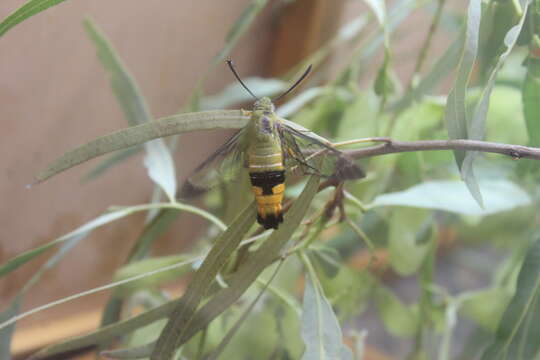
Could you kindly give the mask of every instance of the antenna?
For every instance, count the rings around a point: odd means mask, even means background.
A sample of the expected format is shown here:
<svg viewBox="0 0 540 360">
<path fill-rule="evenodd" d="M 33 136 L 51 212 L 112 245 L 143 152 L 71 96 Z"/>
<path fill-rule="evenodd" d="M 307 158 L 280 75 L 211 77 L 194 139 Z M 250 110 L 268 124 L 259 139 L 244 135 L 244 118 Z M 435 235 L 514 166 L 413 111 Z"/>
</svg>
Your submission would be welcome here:
<svg viewBox="0 0 540 360">
<path fill-rule="evenodd" d="M 237 72 L 231 59 L 227 59 L 226 62 L 230 69 L 233 73 L 236 78 L 242 86 L 246 89 L 249 94 L 257 100 L 259 99 L 258 97 L 254 95 L 251 91 L 244 83 L 239 76 Z"/>
<path fill-rule="evenodd" d="M 287 95 L 289 93 L 303 81 L 307 76 L 310 72 L 312 68 L 312 67 L 311 63 L 306 70 L 302 75 L 287 91 L 280 95 L 276 98 L 273 99 L 273 101 L 276 101 Z"/>
</svg>

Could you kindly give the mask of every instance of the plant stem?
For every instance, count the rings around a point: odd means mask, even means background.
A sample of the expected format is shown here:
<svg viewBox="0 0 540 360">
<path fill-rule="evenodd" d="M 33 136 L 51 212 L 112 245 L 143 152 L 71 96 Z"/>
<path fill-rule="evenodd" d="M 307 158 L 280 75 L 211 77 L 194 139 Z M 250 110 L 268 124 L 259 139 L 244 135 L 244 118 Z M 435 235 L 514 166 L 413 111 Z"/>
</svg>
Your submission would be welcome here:
<svg viewBox="0 0 540 360">
<path fill-rule="evenodd" d="M 343 151 L 349 156 L 356 159 L 389 154 L 396 153 L 419 151 L 440 150 L 453 150 L 476 151 L 503 154 L 511 157 L 516 160 L 526 158 L 540 160 L 540 148 L 530 147 L 525 146 L 465 139 L 446 140 L 406 141 L 396 141 L 389 139 L 383 144 L 377 145 L 360 149 Z"/>
</svg>

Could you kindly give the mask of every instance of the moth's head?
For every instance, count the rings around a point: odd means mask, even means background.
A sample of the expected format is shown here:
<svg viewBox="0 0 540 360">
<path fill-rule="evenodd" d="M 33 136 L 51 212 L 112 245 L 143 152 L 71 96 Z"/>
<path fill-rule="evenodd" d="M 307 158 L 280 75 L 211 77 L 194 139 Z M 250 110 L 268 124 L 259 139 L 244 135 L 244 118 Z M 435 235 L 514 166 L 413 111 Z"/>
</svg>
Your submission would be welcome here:
<svg viewBox="0 0 540 360">
<path fill-rule="evenodd" d="M 253 110 L 256 111 L 269 112 L 273 112 L 275 111 L 275 107 L 272 101 L 269 97 L 262 97 L 255 102 L 253 106 Z"/>
</svg>

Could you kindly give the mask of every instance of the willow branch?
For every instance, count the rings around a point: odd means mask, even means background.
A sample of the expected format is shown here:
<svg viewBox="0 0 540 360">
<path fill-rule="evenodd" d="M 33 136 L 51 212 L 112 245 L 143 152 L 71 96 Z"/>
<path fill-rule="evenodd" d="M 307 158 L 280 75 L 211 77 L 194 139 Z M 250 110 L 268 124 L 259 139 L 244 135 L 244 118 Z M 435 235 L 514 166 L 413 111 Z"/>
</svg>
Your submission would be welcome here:
<svg viewBox="0 0 540 360">
<path fill-rule="evenodd" d="M 438 140 L 416 141 L 406 142 L 408 141 L 395 141 L 389 138 L 379 138 L 374 140 L 385 142 L 382 144 L 359 149 L 345 151 L 346 154 L 356 159 L 395 153 L 436 150 L 457 150 L 485 152 L 503 154 L 511 157 L 514 159 L 527 158 L 540 160 L 540 148 L 491 142 L 461 139 L 451 140 Z"/>
</svg>

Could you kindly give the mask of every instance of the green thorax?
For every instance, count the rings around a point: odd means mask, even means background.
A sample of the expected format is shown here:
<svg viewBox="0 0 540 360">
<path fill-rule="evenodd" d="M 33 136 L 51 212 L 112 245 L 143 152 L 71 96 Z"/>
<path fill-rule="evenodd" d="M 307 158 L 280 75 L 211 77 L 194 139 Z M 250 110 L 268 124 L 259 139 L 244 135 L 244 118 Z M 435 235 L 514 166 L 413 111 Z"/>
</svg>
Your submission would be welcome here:
<svg viewBox="0 0 540 360">
<path fill-rule="evenodd" d="M 263 97 L 255 102 L 250 120 L 247 126 L 247 139 L 248 141 L 247 152 L 249 160 L 249 165 L 256 165 L 250 170 L 257 169 L 261 169 L 258 171 L 268 171 L 275 170 L 282 167 L 282 155 L 281 143 L 278 131 L 279 120 L 274 111 L 275 108 L 271 100 L 267 97 Z M 275 164 L 281 164 L 278 166 Z"/>
</svg>

